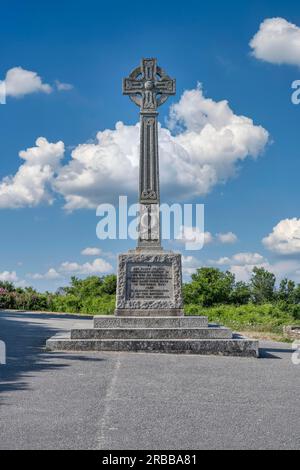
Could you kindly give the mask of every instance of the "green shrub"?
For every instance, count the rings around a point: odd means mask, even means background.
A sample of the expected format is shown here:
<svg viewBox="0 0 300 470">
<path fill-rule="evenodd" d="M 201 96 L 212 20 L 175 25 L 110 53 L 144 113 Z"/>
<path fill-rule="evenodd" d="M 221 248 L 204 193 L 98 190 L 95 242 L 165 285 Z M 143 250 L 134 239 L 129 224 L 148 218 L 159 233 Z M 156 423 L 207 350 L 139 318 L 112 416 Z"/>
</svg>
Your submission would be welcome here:
<svg viewBox="0 0 300 470">
<path fill-rule="evenodd" d="M 51 304 L 52 306 L 52 310 L 56 312 L 77 313 L 81 312 L 82 303 L 80 299 L 74 295 L 70 294 L 66 294 L 68 295 L 58 295 L 53 297 L 52 300 Z"/>
<path fill-rule="evenodd" d="M 189 305 L 185 306 L 185 313 L 188 315 L 200 315 L 207 316 L 210 322 L 220 323 L 236 330 L 242 329 L 245 330 L 249 329 L 261 331 L 281 332 L 283 325 L 294 323 L 295 318 L 293 316 L 290 312 L 281 309 L 280 306 L 271 304 L 258 305 L 252 304 L 241 306 L 222 305 L 210 308 L 204 308 L 197 305 Z"/>
<path fill-rule="evenodd" d="M 96 298 L 92 297 L 88 298 L 83 301 L 81 309 L 81 313 L 93 314 L 97 314 L 110 315 L 114 313 L 115 307 L 115 295 L 106 295 L 101 297 Z"/>
</svg>

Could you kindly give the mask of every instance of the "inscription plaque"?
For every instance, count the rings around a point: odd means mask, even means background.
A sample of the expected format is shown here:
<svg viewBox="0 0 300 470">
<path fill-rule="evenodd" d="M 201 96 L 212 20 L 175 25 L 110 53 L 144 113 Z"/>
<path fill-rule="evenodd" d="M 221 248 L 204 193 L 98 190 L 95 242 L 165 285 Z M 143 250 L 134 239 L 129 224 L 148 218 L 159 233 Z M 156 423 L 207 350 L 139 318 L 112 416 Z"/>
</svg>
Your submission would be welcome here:
<svg viewBox="0 0 300 470">
<path fill-rule="evenodd" d="M 181 286 L 181 255 L 170 252 L 158 252 L 146 253 L 137 251 L 119 255 L 116 310 L 116 315 L 121 316 L 183 316 L 183 304 Z"/>
<path fill-rule="evenodd" d="M 127 299 L 146 300 L 173 300 L 174 294 L 174 282 L 172 264 L 160 263 L 159 262 L 153 263 L 142 262 L 138 263 L 128 263 L 127 268 Z"/>
</svg>

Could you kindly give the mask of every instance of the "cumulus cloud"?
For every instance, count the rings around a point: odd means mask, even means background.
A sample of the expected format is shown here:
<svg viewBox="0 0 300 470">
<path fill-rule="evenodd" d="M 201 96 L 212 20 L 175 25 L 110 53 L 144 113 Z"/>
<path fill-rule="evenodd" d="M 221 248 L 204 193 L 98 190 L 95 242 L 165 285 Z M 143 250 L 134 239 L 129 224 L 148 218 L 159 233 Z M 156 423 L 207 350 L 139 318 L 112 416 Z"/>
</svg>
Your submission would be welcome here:
<svg viewBox="0 0 300 470">
<path fill-rule="evenodd" d="M 61 263 L 59 267 L 55 268 L 50 268 L 46 273 L 42 273 L 28 274 L 28 277 L 34 280 L 54 280 L 63 278 L 70 275 L 95 275 L 107 273 L 112 272 L 113 268 L 110 263 L 101 258 L 97 258 L 92 263 L 86 262 L 88 263 L 81 264 L 77 262 L 72 262 L 68 261 Z"/>
<path fill-rule="evenodd" d="M 300 28 L 294 24 L 287 21 L 286 19 L 278 17 L 279 18 L 271 18 L 267 19 L 262 22 L 258 31 L 250 42 L 250 46 L 253 50 L 253 55 L 258 59 L 275 64 L 287 64 L 300 66 Z"/>
<path fill-rule="evenodd" d="M 58 91 L 69 91 L 73 89 L 74 88 L 72 84 L 60 82 L 61 81 L 57 80 L 55 82 L 56 87 Z"/>
<path fill-rule="evenodd" d="M 80 264 L 76 262 L 63 262 L 58 270 L 62 273 L 71 273 L 81 275 L 103 274 L 110 272 L 114 269 L 113 268 L 110 263 L 101 258 L 97 258 L 91 263 L 88 262 L 83 264 Z"/>
<path fill-rule="evenodd" d="M 179 102 L 172 107 L 170 112 L 169 129 L 159 126 L 160 164 L 162 191 L 172 200 L 185 200 L 207 194 L 218 183 L 226 181 L 235 174 L 240 163 L 249 156 L 256 158 L 264 149 L 268 141 L 269 134 L 263 127 L 255 125 L 250 118 L 233 114 L 227 101 L 216 102 L 204 96 L 199 85 L 196 89 L 187 91 L 183 94 Z M 97 207 L 99 203 L 116 202 L 118 195 L 124 194 L 135 197 L 137 188 L 139 159 L 139 124 L 128 126 L 118 122 L 114 130 L 105 130 L 98 133 L 96 142 L 78 145 L 73 151 L 69 162 L 58 168 L 57 161 L 63 157 L 64 143 L 51 144 L 45 139 L 38 139 L 37 146 L 41 148 L 39 159 L 43 161 L 35 165 L 36 155 L 31 148 L 25 155 L 26 162 L 19 170 L 15 176 L 4 178 L 0 184 L 0 207 L 14 207 L 33 206 L 52 198 L 46 189 L 47 185 L 65 198 L 65 210 L 90 209 Z M 58 155 L 53 157 L 46 156 L 51 149 Z"/>
<path fill-rule="evenodd" d="M 17 97 L 22 97 L 22 96 L 34 93 L 41 92 L 49 94 L 53 91 L 52 87 L 48 84 L 43 82 L 40 76 L 35 72 L 26 70 L 21 67 L 14 67 L 7 71 L 5 80 L 4 80 L 6 91 L 6 96 Z"/>
<path fill-rule="evenodd" d="M 296 260 L 291 260 L 275 262 L 271 262 L 259 253 L 246 253 L 238 253 L 230 257 L 223 257 L 216 261 L 211 260 L 210 263 L 220 266 L 223 266 L 230 270 L 235 275 L 237 280 L 248 282 L 252 274 L 254 267 L 263 268 L 275 274 L 278 281 L 286 277 L 290 278 L 300 283 L 300 263 Z"/>
<path fill-rule="evenodd" d="M 185 276 L 187 277 L 193 274 L 197 269 L 201 267 L 201 263 L 200 262 L 196 257 L 190 256 L 182 256 L 182 268 L 183 276 Z"/>
<path fill-rule="evenodd" d="M 33 207 L 45 202 L 51 204 L 54 198 L 51 187 L 60 165 L 60 161 L 63 157 L 64 153 L 64 142 L 50 143 L 44 138 L 39 138 L 36 142 L 36 146 L 20 152 L 19 155 L 24 162 L 19 168 L 17 172 L 14 176 L 7 176 L 0 181 L 0 208 L 10 208 Z"/>
<path fill-rule="evenodd" d="M 177 241 L 175 242 L 187 244 L 186 248 L 193 250 L 201 249 L 203 246 L 211 244 L 217 241 L 222 244 L 234 244 L 238 239 L 236 235 L 232 232 L 224 233 L 218 233 L 214 235 L 210 232 L 206 231 L 206 232 L 201 231 L 198 227 L 182 226 L 181 225 Z"/>
<path fill-rule="evenodd" d="M 257 253 L 249 253 L 245 252 L 247 253 L 238 253 L 234 255 L 231 257 L 223 257 L 216 261 L 214 263 L 218 265 L 238 265 L 242 266 L 247 265 L 255 265 L 262 264 L 264 260 L 263 256 Z"/>
<path fill-rule="evenodd" d="M 224 182 L 235 174 L 238 164 L 250 156 L 256 158 L 264 149 L 268 141 L 269 134 L 262 126 L 256 126 L 250 118 L 234 114 L 227 101 L 215 102 L 205 97 L 200 86 L 195 89 L 187 91 L 183 94 L 179 102 L 172 107 L 170 112 L 169 129 L 159 126 L 160 163 L 162 191 L 174 200 L 188 199 L 207 194 L 218 182 Z M 71 161 L 62 168 L 55 182 L 55 189 L 65 197 L 67 211 L 83 208 L 95 208 L 99 203 L 111 201 L 112 195 L 126 194 L 135 195 L 137 185 L 139 157 L 139 124 L 128 126 L 118 122 L 114 130 L 106 130 L 98 133 L 96 142 L 80 145 L 73 151 Z"/>
<path fill-rule="evenodd" d="M 229 233 L 218 233 L 216 236 L 218 241 L 223 244 L 233 244 L 237 242 L 238 240 L 237 236 L 232 232 L 227 232 Z"/>
<path fill-rule="evenodd" d="M 286 219 L 281 221 L 274 227 L 272 232 L 266 237 L 262 240 L 265 247 L 271 251 L 283 255 L 300 254 L 300 219 L 294 218 L 292 219 Z"/>
<path fill-rule="evenodd" d="M 87 247 L 81 251 L 81 254 L 85 256 L 99 256 L 102 252 L 103 251 L 99 248 L 93 247 Z"/>
<path fill-rule="evenodd" d="M 16 282 L 18 281 L 18 277 L 15 271 L 12 272 L 6 271 L 2 272 L 0 272 L 0 281 L 7 282 Z"/>
<path fill-rule="evenodd" d="M 176 243 L 182 243 L 186 245 L 186 249 L 192 251 L 201 249 L 205 245 L 212 243 L 214 239 L 212 234 L 209 232 L 204 232 L 197 227 L 184 226 L 180 226 L 179 232 L 176 236 Z"/>
<path fill-rule="evenodd" d="M 244 253 L 237 253 L 230 257 L 223 257 L 215 261 L 211 259 L 210 263 L 219 266 L 223 266 L 230 270 L 235 275 L 237 280 L 242 281 L 248 281 L 251 276 L 254 267 L 262 267 L 266 269 L 270 269 L 270 265 L 264 257 L 258 253 L 242 252 Z"/>
<path fill-rule="evenodd" d="M 61 278 L 61 276 L 54 268 L 50 268 L 47 272 L 43 274 L 37 273 L 33 274 L 29 274 L 28 277 L 35 280 L 53 280 Z"/>
</svg>

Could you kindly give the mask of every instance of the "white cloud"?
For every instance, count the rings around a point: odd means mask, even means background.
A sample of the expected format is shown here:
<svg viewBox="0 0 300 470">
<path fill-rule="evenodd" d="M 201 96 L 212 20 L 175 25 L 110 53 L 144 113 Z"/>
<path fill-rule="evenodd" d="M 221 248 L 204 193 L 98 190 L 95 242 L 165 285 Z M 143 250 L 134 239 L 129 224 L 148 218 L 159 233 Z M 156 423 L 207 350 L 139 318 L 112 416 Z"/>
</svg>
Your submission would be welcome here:
<svg viewBox="0 0 300 470">
<path fill-rule="evenodd" d="M 211 260 L 210 263 L 219 266 L 226 266 L 236 277 L 237 281 L 248 281 L 251 276 L 254 267 L 262 267 L 266 269 L 270 269 L 270 266 L 263 256 L 257 253 L 251 253 L 245 252 L 243 253 L 238 253 L 230 257 L 223 257 L 216 261 Z"/>
<path fill-rule="evenodd" d="M 263 268 L 275 274 L 278 281 L 285 277 L 291 278 L 297 282 L 300 282 L 300 262 L 296 260 L 290 260 L 271 263 L 259 253 L 238 253 L 230 257 L 225 257 L 215 261 L 210 261 L 211 264 L 227 267 L 236 277 L 237 281 L 249 281 L 253 271 L 254 267 Z"/>
<path fill-rule="evenodd" d="M 111 264 L 102 259 L 98 258 L 91 263 L 80 264 L 76 262 L 64 262 L 57 268 L 50 268 L 46 273 L 42 273 L 28 274 L 28 277 L 34 280 L 56 280 L 71 274 L 78 275 L 94 275 L 107 273 L 113 270 Z"/>
<path fill-rule="evenodd" d="M 243 265 L 245 266 L 239 265 L 234 265 L 229 268 L 230 272 L 234 274 L 236 278 L 237 282 L 238 281 L 248 282 L 251 277 L 254 267 L 263 268 L 268 269 L 270 265 L 264 264 L 260 265 Z"/>
<path fill-rule="evenodd" d="M 37 273 L 33 274 L 30 274 L 27 276 L 35 280 L 53 280 L 61 278 L 61 275 L 53 268 L 51 268 L 44 274 Z"/>
<path fill-rule="evenodd" d="M 218 233 L 216 236 L 219 242 L 223 244 L 233 244 L 237 242 L 238 240 L 237 236 L 232 232 L 227 232 L 229 233 Z"/>
<path fill-rule="evenodd" d="M 262 264 L 264 261 L 264 257 L 261 255 L 257 253 L 250 253 L 244 252 L 246 253 L 238 253 L 229 258 L 230 257 L 225 257 L 221 258 L 215 262 L 215 264 L 220 265 L 239 265 L 243 266 L 248 264 L 249 265 L 253 265 Z"/>
<path fill-rule="evenodd" d="M 6 271 L 2 272 L 0 272 L 0 281 L 7 282 L 16 282 L 18 281 L 18 277 L 15 271 L 12 272 Z"/>
<path fill-rule="evenodd" d="M 195 272 L 196 272 L 197 269 L 201 267 L 201 262 L 196 258 L 192 256 L 182 256 L 182 268 L 183 276 L 189 276 Z"/>
<path fill-rule="evenodd" d="M 99 256 L 102 252 L 103 251 L 99 248 L 91 247 L 87 247 L 81 251 L 81 254 L 85 256 Z"/>
<path fill-rule="evenodd" d="M 204 232 L 197 227 L 184 226 L 180 226 L 179 233 L 175 236 L 177 236 L 176 243 L 182 243 L 186 245 L 186 249 L 191 250 L 197 250 L 201 249 L 205 245 L 207 245 L 213 242 L 213 235 L 209 232 Z"/>
<path fill-rule="evenodd" d="M 278 279 L 281 279 L 285 277 L 292 279 L 297 282 L 300 282 L 300 262 L 297 260 L 287 260 L 285 261 L 280 261 L 273 264 L 269 264 L 269 265 L 268 269 L 276 275 Z"/>
<path fill-rule="evenodd" d="M 43 83 L 41 77 L 35 72 L 26 70 L 21 67 L 15 67 L 7 71 L 5 80 L 4 80 L 6 91 L 6 96 L 17 97 L 21 97 L 25 95 L 34 93 L 39 92 L 48 93 L 48 94 L 52 92 L 52 88 L 49 84 Z"/>
<path fill-rule="evenodd" d="M 56 79 L 55 84 L 58 91 L 69 91 L 73 89 L 74 88 L 72 84 L 67 83 L 63 83 Z"/>
<path fill-rule="evenodd" d="M 263 127 L 254 125 L 252 120 L 246 117 L 235 115 L 226 101 L 216 102 L 203 96 L 203 91 L 199 88 L 185 92 L 178 103 L 171 108 L 170 117 L 170 127 L 177 129 L 177 135 L 172 135 L 169 129 L 159 127 L 161 183 L 163 192 L 172 200 L 184 200 L 207 194 L 217 183 L 224 182 L 236 173 L 238 165 L 248 156 L 257 157 L 264 149 L 268 141 L 269 134 Z M 135 197 L 138 179 L 139 151 L 139 124 L 127 126 L 119 122 L 114 130 L 105 130 L 98 133 L 96 142 L 79 145 L 73 150 L 70 162 L 58 168 L 57 163 L 63 156 L 64 144 L 60 142 L 56 144 L 49 144 L 46 139 L 38 139 L 37 146 L 43 148 L 40 153 L 43 161 L 37 165 L 36 153 L 31 148 L 26 154 L 26 164 L 20 167 L 16 175 L 5 178 L 0 184 L 0 207 L 14 207 L 33 206 L 45 201 L 51 202 L 52 198 L 46 189 L 48 185 L 65 198 L 65 208 L 70 211 L 83 208 L 94 208 L 102 202 L 114 202 L 120 194 L 126 194 Z M 44 160 L 44 151 L 55 150 L 56 157 L 51 154 L 47 165 Z M 56 164 L 54 172 L 53 158 Z"/>
<path fill-rule="evenodd" d="M 237 165 L 249 156 L 256 157 L 263 151 L 268 141 L 268 133 L 262 126 L 255 126 L 252 120 L 246 117 L 235 115 L 229 106 L 227 101 L 215 102 L 204 97 L 202 90 L 199 86 L 197 89 L 186 91 L 178 103 L 171 108 L 169 126 L 177 131 L 177 135 L 172 135 L 169 129 L 159 127 L 160 163 L 162 191 L 173 200 L 182 200 L 206 194 L 219 182 L 224 182 L 236 173 Z M 127 126 L 119 122 L 114 130 L 107 130 L 98 133 L 96 143 L 79 145 L 72 153 L 72 159 L 61 171 L 55 183 L 55 189 L 65 197 L 67 210 L 96 207 L 100 202 L 110 202 L 114 195 L 124 194 L 135 195 L 137 186 L 139 157 L 139 125 Z"/>
<path fill-rule="evenodd" d="M 10 208 L 33 207 L 45 202 L 51 204 L 53 201 L 53 196 L 51 188 L 55 175 L 58 170 L 60 162 L 64 154 L 64 142 L 50 143 L 44 138 L 39 138 L 36 142 L 36 147 L 30 148 L 19 153 L 20 158 L 26 161 L 19 168 L 17 172 L 14 176 L 7 176 L 0 181 L 0 208 Z"/>
<path fill-rule="evenodd" d="M 292 219 L 286 219 L 279 222 L 273 229 L 272 233 L 265 237 L 262 241 L 265 247 L 271 251 L 283 255 L 300 254 L 300 219 L 294 218 Z"/>
<path fill-rule="evenodd" d="M 60 265 L 59 271 L 65 273 L 70 273 L 82 275 L 102 274 L 113 271 L 113 269 L 110 263 L 100 258 L 96 258 L 92 263 L 88 263 L 80 264 L 76 262 L 65 262 Z"/>
<path fill-rule="evenodd" d="M 300 28 L 284 19 L 285 18 L 271 18 L 267 19 L 262 22 L 258 31 L 250 42 L 250 46 L 253 50 L 253 55 L 258 59 L 275 64 L 287 64 L 300 66 Z"/>
<path fill-rule="evenodd" d="M 194 244 L 194 249 L 202 249 L 203 245 L 207 245 L 215 242 L 216 241 L 223 244 L 231 244 L 236 243 L 238 239 L 236 235 L 232 232 L 224 233 L 218 233 L 214 236 L 211 232 L 202 232 L 198 227 L 180 226 L 179 236 L 180 238 L 175 242 L 188 244 L 189 248 L 186 249 L 192 249 Z"/>
</svg>

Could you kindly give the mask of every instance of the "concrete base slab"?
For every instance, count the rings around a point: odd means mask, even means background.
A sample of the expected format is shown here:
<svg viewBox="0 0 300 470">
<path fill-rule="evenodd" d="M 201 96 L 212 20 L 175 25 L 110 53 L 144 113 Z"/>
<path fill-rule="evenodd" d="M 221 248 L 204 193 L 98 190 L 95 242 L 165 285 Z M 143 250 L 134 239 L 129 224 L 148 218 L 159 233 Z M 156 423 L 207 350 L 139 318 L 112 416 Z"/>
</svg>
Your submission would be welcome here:
<svg viewBox="0 0 300 470">
<path fill-rule="evenodd" d="M 195 328 L 208 327 L 208 321 L 207 317 L 201 316 L 177 317 L 136 317 L 132 316 L 126 317 L 104 316 L 94 316 L 94 328 Z"/>
<path fill-rule="evenodd" d="M 216 328 L 211 327 L 209 328 L 112 328 L 106 329 L 102 328 L 98 329 L 94 328 L 82 329 L 72 329 L 71 334 L 71 339 L 232 339 L 232 333 L 230 329 L 220 327 Z"/>
<path fill-rule="evenodd" d="M 203 339 L 193 340 L 174 339 L 170 340 L 142 340 L 138 339 L 124 340 L 74 339 L 67 337 L 58 336 L 48 340 L 46 346 L 48 351 L 109 351 L 138 352 L 178 354 L 220 355 L 225 356 L 254 357 L 258 357 L 259 354 L 258 341 L 243 339 L 215 339 L 207 340 Z"/>
<path fill-rule="evenodd" d="M 184 315 L 184 310 L 182 309 L 175 308 L 165 309 L 160 308 L 156 309 L 134 309 L 134 316 L 149 317 L 183 317 Z M 133 314 L 133 309 L 128 308 L 128 309 L 124 308 L 122 309 L 117 309 L 115 310 L 115 314 L 116 316 L 127 317 Z"/>
</svg>

